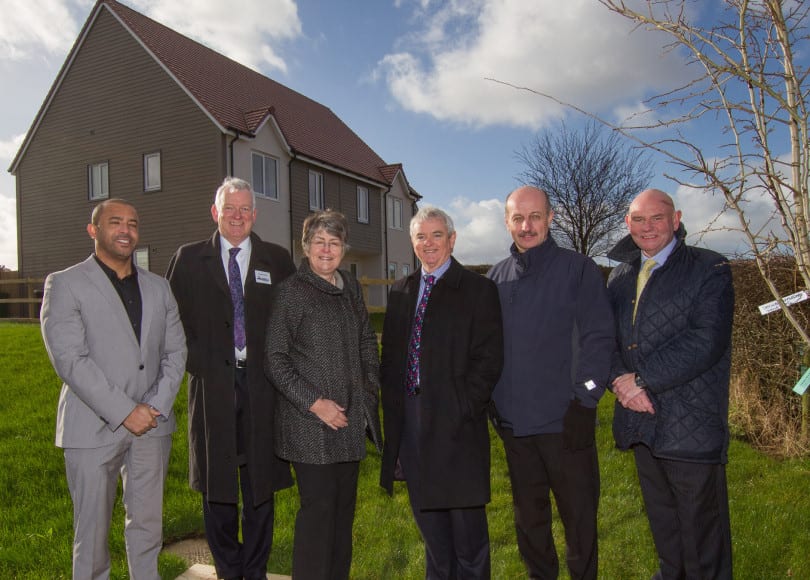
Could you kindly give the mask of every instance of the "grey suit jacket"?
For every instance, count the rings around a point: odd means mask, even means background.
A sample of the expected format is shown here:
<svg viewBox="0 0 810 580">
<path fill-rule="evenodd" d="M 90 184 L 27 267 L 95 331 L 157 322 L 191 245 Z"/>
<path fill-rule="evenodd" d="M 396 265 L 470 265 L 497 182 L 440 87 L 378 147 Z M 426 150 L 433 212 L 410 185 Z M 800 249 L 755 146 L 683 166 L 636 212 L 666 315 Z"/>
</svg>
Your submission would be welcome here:
<svg viewBox="0 0 810 580">
<path fill-rule="evenodd" d="M 172 407 L 184 374 L 187 351 L 185 337 L 176 302 L 166 279 L 138 267 L 138 278 L 142 301 L 141 341 L 139 345 L 119 295 L 92 255 L 86 261 L 47 276 L 41 314 L 41 327 L 46 349 L 56 372 L 63 382 L 58 408 L 55 445 L 65 448 L 96 448 L 117 442 L 130 432 L 121 424 L 139 402 L 148 404 L 164 413 L 157 426 L 144 436 L 168 435 L 176 429 Z"/>
</svg>

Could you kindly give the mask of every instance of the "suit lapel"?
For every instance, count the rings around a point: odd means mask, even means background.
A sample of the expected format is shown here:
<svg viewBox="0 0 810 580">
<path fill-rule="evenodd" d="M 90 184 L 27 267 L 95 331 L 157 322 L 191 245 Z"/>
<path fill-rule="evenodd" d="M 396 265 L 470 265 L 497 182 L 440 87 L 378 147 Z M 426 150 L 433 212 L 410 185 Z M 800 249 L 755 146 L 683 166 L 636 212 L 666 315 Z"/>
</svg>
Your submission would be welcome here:
<svg viewBox="0 0 810 580">
<path fill-rule="evenodd" d="M 160 311 L 153 306 L 156 300 L 156 293 L 155 293 L 152 280 L 149 279 L 145 270 L 139 268 L 138 275 L 138 280 L 141 297 L 142 306 L 141 327 L 141 348 L 145 343 L 148 336 L 152 320 L 151 314 Z"/>
<path fill-rule="evenodd" d="M 91 284 L 96 287 L 105 299 L 112 315 L 125 329 L 124 334 L 130 337 L 135 347 L 139 348 L 132 326 L 120 297 L 105 273 L 96 261 L 92 254 L 84 263 L 85 265 L 84 272 Z"/>
<path fill-rule="evenodd" d="M 215 232 L 210 241 L 205 247 L 205 251 L 200 255 L 208 271 L 211 278 L 215 283 L 217 287 L 227 298 L 230 302 L 230 292 L 225 271 L 222 262 L 220 241 L 218 232 Z"/>
</svg>

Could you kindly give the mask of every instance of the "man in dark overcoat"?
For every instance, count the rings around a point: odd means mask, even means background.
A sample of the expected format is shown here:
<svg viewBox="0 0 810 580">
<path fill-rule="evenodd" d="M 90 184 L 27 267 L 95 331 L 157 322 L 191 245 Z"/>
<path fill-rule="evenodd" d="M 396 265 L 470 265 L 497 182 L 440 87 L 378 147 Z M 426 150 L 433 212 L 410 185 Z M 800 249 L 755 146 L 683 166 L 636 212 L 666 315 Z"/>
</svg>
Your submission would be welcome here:
<svg viewBox="0 0 810 580">
<path fill-rule="evenodd" d="M 265 578 L 273 531 L 274 491 L 293 485 L 289 466 L 273 455 L 274 389 L 265 375 L 262 364 L 272 287 L 294 272 L 295 268 L 288 251 L 277 245 L 262 241 L 252 230 L 256 215 L 255 197 L 249 182 L 227 177 L 218 190 L 211 211 L 218 230 L 211 238 L 180 247 L 171 260 L 167 275 L 178 303 L 188 342 L 189 355 L 186 368 L 189 375 L 189 455 L 191 488 L 203 493 L 203 511 L 206 534 L 220 578 Z M 234 330 L 239 321 L 234 306 L 238 301 L 229 284 L 238 280 L 228 272 L 238 272 L 243 296 L 244 347 L 239 348 Z M 243 540 L 240 544 L 238 503 L 240 490 L 244 506 L 241 520 Z M 239 270 L 233 270 L 230 251 L 239 247 L 234 256 Z"/>
<path fill-rule="evenodd" d="M 410 232 L 414 250 L 423 267 L 395 283 L 390 291 L 382 339 L 381 382 L 385 440 L 380 484 L 392 494 L 394 479 L 406 479 L 412 511 L 425 543 L 427 578 L 490 578 L 489 540 L 485 506 L 490 500 L 490 445 L 486 412 L 503 364 L 503 336 L 498 291 L 493 282 L 464 268 L 451 256 L 456 236 L 451 218 L 440 209 L 429 207 L 421 209 L 411 220 Z"/>
</svg>

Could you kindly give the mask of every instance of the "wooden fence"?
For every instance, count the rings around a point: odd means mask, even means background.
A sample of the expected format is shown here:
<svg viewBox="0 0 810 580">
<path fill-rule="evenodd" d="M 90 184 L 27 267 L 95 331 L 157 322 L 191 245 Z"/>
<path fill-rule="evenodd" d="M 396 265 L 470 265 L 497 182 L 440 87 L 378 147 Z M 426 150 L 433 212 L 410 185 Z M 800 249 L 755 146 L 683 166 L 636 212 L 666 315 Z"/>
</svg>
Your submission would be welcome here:
<svg viewBox="0 0 810 580">
<path fill-rule="evenodd" d="M 0 318 L 23 319 L 38 319 L 42 297 L 44 278 L 26 278 L 22 279 L 12 278 L 0 278 Z"/>
<path fill-rule="evenodd" d="M 0 318 L 7 319 L 35 320 L 39 318 L 39 312 L 42 300 L 44 278 L 4 278 L 0 277 Z M 359 280 L 363 289 L 364 298 L 370 312 L 385 312 L 385 306 L 375 306 L 369 305 L 369 289 L 373 286 L 390 286 L 395 280 L 383 279 L 374 279 L 363 276 Z"/>
</svg>

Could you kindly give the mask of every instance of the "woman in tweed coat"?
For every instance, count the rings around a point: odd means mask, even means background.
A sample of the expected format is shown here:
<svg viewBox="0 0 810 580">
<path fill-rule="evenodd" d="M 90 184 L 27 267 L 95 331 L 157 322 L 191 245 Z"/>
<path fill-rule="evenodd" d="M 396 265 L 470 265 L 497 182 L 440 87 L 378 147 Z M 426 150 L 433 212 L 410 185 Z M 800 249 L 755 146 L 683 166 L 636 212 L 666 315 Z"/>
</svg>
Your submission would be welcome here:
<svg viewBox="0 0 810 580">
<path fill-rule="evenodd" d="M 379 359 L 376 336 L 371 327 L 359 283 L 347 271 L 339 271 L 338 267 L 347 250 L 348 223 L 339 212 L 329 210 L 312 214 L 304 221 L 302 243 L 305 256 L 298 271 L 275 288 L 267 335 L 265 370 L 277 389 L 274 443 L 276 455 L 291 462 L 295 470 L 301 504 L 296 519 L 293 555 L 293 577 L 300 580 L 349 578 L 352 550 L 352 527 L 355 509 L 359 463 L 366 453 L 366 433 L 380 451 L 382 443 L 378 411 Z"/>
</svg>

